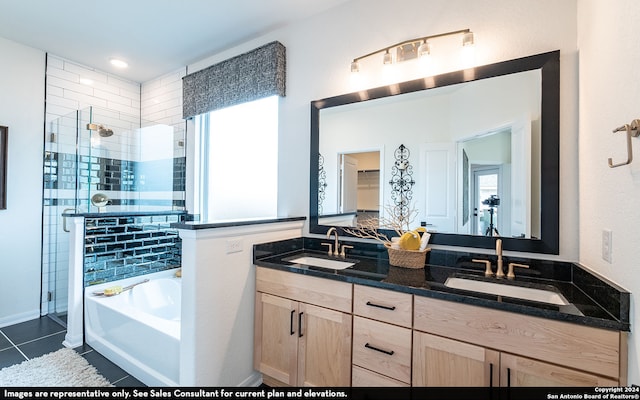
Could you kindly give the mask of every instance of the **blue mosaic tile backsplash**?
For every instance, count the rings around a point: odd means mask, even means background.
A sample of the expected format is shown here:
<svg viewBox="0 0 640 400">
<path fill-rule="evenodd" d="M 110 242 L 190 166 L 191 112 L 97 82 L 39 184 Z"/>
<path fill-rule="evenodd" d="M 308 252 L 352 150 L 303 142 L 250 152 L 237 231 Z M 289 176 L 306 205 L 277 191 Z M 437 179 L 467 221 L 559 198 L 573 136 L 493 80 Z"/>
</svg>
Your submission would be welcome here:
<svg viewBox="0 0 640 400">
<path fill-rule="evenodd" d="M 146 274 L 168 269 L 180 267 L 181 263 L 181 242 L 176 229 L 170 228 L 170 223 L 183 222 L 185 215 L 172 215 L 126 216 L 91 218 L 85 218 L 84 275 L 84 285 L 87 286 Z"/>
</svg>

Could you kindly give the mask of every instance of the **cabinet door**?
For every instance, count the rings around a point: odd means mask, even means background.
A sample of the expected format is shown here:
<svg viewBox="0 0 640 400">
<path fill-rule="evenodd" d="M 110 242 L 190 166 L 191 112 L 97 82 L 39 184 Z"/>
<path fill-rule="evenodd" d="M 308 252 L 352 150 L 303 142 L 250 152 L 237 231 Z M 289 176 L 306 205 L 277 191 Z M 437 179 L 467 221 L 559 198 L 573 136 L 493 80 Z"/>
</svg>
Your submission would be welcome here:
<svg viewBox="0 0 640 400">
<path fill-rule="evenodd" d="M 351 386 L 351 359 L 352 315 L 303 303 L 300 303 L 299 308 L 298 320 L 300 327 L 296 335 L 299 339 L 298 358 L 298 386 L 322 386 L 326 387 Z"/>
<path fill-rule="evenodd" d="M 511 386 L 515 387 L 522 386 L 546 386 L 550 387 L 573 386 L 589 387 L 600 386 L 617 386 L 618 382 L 612 379 L 598 376 L 588 373 L 566 368 L 543 362 L 505 353 L 500 354 L 501 368 L 501 381 L 503 386 Z"/>
<path fill-rule="evenodd" d="M 298 308 L 298 303 L 291 300 L 259 292 L 256 296 L 254 338 L 254 368 L 267 375 L 284 383 L 295 386 L 297 382 L 297 362 L 298 328 L 297 322 Z"/>
<path fill-rule="evenodd" d="M 415 331 L 414 335 L 413 368 L 413 386 L 473 386 L 478 387 L 499 385 L 499 353 L 485 348 L 437 336 Z"/>
</svg>

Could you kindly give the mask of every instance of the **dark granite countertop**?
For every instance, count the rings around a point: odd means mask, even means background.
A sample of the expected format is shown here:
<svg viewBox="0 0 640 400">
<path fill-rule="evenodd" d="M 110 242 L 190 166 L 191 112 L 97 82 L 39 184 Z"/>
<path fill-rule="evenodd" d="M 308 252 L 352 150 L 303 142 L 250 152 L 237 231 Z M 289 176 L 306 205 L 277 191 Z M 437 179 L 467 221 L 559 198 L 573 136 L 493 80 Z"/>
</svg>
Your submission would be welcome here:
<svg viewBox="0 0 640 400">
<path fill-rule="evenodd" d="M 274 223 L 296 221 L 302 221 L 306 220 L 306 217 L 277 217 L 279 218 L 265 219 L 242 219 L 206 222 L 196 221 L 190 221 L 171 224 L 171 227 L 178 229 L 193 230 L 210 229 L 250 225 Z"/>
<path fill-rule="evenodd" d="M 87 212 L 83 213 L 73 212 L 67 212 L 62 214 L 63 217 L 78 217 L 93 218 L 114 217 L 137 216 L 145 216 L 168 215 L 180 215 L 187 214 L 187 211 L 181 210 L 166 210 L 164 211 L 116 211 L 94 212 Z"/>
<path fill-rule="evenodd" d="M 566 262 L 518 258 L 510 256 L 503 257 L 505 274 L 509 261 L 530 265 L 529 269 L 517 268 L 515 280 L 500 279 L 501 284 L 548 289 L 561 294 L 571 304 L 559 306 L 551 304 L 446 287 L 444 282 L 450 277 L 497 282 L 497 277 L 484 277 L 484 265 L 471 262 L 472 258 L 490 259 L 495 272 L 496 257 L 485 254 L 432 250 L 428 255 L 424 270 L 389 266 L 386 249 L 381 245 L 368 243 L 341 241 L 355 247 L 348 252 L 346 259 L 328 256 L 326 248 L 319 244 L 328 240 L 306 237 L 254 245 L 254 265 L 313 276 L 403 292 L 411 294 L 462 303 L 613 330 L 630 331 L 629 314 L 629 292 L 601 277 L 597 276 L 578 264 Z M 341 270 L 335 270 L 298 264 L 288 261 L 304 254 L 325 258 L 355 262 L 354 266 Z"/>
</svg>

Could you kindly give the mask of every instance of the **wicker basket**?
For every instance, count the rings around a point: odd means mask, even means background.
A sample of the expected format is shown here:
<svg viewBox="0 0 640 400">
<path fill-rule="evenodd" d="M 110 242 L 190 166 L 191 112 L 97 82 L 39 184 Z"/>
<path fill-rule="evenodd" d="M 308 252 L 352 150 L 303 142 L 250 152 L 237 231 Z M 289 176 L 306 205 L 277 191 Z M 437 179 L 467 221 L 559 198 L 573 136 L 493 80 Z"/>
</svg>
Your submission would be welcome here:
<svg viewBox="0 0 640 400">
<path fill-rule="evenodd" d="M 388 251 L 390 265 L 399 267 L 417 269 L 424 268 L 427 254 L 430 250 L 429 248 L 422 251 L 414 250 L 393 249 L 389 244 L 384 244 Z"/>
</svg>

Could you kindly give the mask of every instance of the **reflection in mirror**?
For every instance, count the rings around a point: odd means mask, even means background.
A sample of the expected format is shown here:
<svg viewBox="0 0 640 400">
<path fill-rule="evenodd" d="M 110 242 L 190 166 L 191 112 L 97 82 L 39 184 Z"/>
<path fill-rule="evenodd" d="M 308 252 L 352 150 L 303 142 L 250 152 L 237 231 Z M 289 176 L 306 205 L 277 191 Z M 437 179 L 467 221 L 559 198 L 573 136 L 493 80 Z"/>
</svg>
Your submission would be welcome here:
<svg viewBox="0 0 640 400">
<path fill-rule="evenodd" d="M 380 201 L 368 204 L 367 209 L 384 213 L 386 208 L 395 209 L 399 200 L 391 182 L 397 180 L 396 155 L 398 147 L 419 149 L 419 154 L 403 161 L 416 166 L 416 193 L 403 208 L 416 208 L 420 219 L 431 232 L 491 235 L 522 237 L 538 237 L 540 233 L 531 231 L 531 221 L 539 228 L 540 212 L 539 207 L 531 209 L 530 204 L 539 205 L 540 187 L 531 188 L 530 181 L 540 174 L 539 163 L 532 169 L 531 154 L 533 149 L 539 152 L 540 129 L 541 81 L 540 69 L 510 75 L 389 97 L 320 110 L 320 152 L 326 156 L 327 175 L 323 214 L 333 214 L 334 225 L 353 226 L 353 213 L 365 207 L 357 207 L 360 183 L 356 178 L 360 169 L 355 158 L 347 157 L 359 146 L 379 145 L 383 160 L 391 167 L 381 171 L 378 182 L 381 190 Z M 482 172 L 493 174 L 493 194 L 502 199 L 500 206 L 493 207 L 494 224 L 490 224 L 490 210 L 481 202 L 490 196 L 485 187 L 477 186 L 484 181 L 473 178 Z M 467 156 L 468 170 L 463 170 L 464 152 Z M 335 218 L 335 214 L 343 214 L 343 220 Z M 532 148 L 531 137 L 536 141 Z M 496 225 L 488 231 L 489 225 Z"/>
<path fill-rule="evenodd" d="M 323 232 L 325 225 L 353 226 L 361 215 L 375 213 L 384 218 L 385 209 L 393 205 L 391 181 L 395 150 L 402 144 L 413 150 L 408 161 L 413 167 L 415 184 L 411 207 L 419 212 L 415 227 L 424 223 L 433 234 L 433 243 L 492 248 L 496 235 L 508 239 L 506 249 L 536 252 L 557 253 L 558 208 L 558 98 L 559 51 L 529 57 L 317 101 L 312 103 L 312 150 L 317 149 L 324 158 L 325 182 L 323 203 L 317 203 L 318 179 L 312 171 L 311 189 L 310 232 Z M 362 189 L 372 187 L 370 181 L 365 185 L 359 176 L 370 170 L 379 171 L 375 179 L 376 195 Z M 378 163 L 376 167 L 364 166 L 354 155 L 372 152 Z"/>
</svg>

